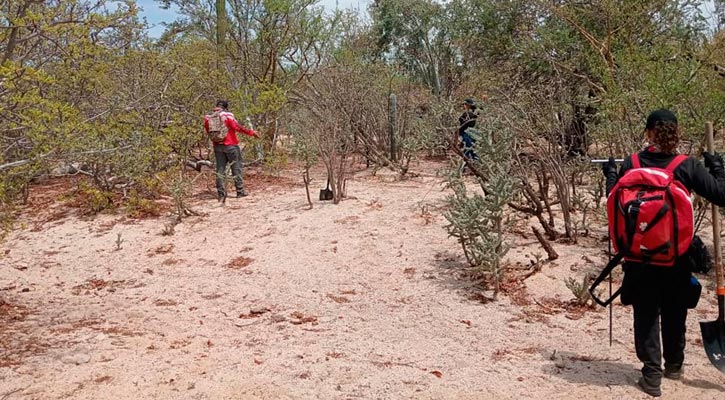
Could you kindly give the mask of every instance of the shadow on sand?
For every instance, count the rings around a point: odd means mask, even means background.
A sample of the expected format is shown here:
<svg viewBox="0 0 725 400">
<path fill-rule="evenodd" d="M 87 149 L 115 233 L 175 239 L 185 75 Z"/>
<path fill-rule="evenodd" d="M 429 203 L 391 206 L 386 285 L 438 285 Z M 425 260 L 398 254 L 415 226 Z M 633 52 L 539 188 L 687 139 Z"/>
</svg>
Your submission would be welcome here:
<svg viewBox="0 0 725 400">
<path fill-rule="evenodd" d="M 707 390 L 716 390 L 725 393 L 725 386 L 712 382 L 699 379 L 691 379 L 683 378 L 681 382 L 683 385 Z"/>
<path fill-rule="evenodd" d="M 634 386 L 640 375 L 639 369 L 634 364 L 621 362 L 616 359 L 603 359 L 567 352 L 557 352 L 553 357 L 551 353 L 542 353 L 542 357 L 549 362 L 542 368 L 543 372 L 553 376 L 557 376 L 572 383 L 609 387 L 614 386 Z M 700 379 L 689 379 L 685 377 L 679 382 L 683 385 L 704 390 L 712 390 L 725 393 L 725 386 L 712 382 Z"/>
<path fill-rule="evenodd" d="M 564 351 L 558 351 L 553 355 L 550 353 L 541 353 L 545 360 L 550 361 L 541 369 L 547 374 L 559 377 L 567 381 L 572 383 L 592 385 L 608 387 L 615 386 L 630 386 L 635 384 L 636 380 L 639 375 L 639 371 L 630 363 L 621 362 L 616 359 L 604 359 L 592 357 Z"/>
</svg>

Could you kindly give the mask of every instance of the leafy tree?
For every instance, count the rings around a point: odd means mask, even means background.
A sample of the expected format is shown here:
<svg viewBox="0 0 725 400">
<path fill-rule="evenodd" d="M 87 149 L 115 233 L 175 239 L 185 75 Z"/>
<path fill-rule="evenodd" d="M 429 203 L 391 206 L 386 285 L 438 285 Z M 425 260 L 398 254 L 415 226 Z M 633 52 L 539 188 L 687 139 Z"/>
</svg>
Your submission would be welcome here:
<svg viewBox="0 0 725 400">
<path fill-rule="evenodd" d="M 219 94 L 234 99 L 243 106 L 242 115 L 255 115 L 258 125 L 267 138 L 267 148 L 272 149 L 278 135 L 280 109 L 287 104 L 287 93 L 310 75 L 326 60 L 339 32 L 338 22 L 340 13 L 326 18 L 322 7 L 317 6 L 317 0 L 229 0 L 225 2 L 225 16 L 218 6 L 220 2 L 208 0 L 161 0 L 166 7 L 174 3 L 182 17 L 169 27 L 162 41 L 181 40 L 186 37 L 199 37 L 219 45 L 220 63 L 226 75 L 223 86 Z M 223 21 L 226 29 L 217 31 L 217 25 Z M 224 31 L 225 38 L 216 38 L 216 33 Z"/>
<path fill-rule="evenodd" d="M 68 149 L 61 146 L 68 140 L 87 140 L 86 128 L 99 123 L 85 96 L 103 90 L 104 83 L 93 73 L 102 73 L 110 56 L 106 48 L 114 45 L 120 52 L 130 47 L 130 41 L 139 37 L 140 27 L 137 21 L 135 3 L 127 2 L 111 8 L 107 1 L 59 0 L 46 1 L 26 0 L 8 0 L 0 6 L 0 106 L 2 113 L 0 124 L 2 152 L 0 156 L 0 199 L 4 211 L 8 210 L 14 196 L 23 190 L 31 178 L 53 162 L 65 158 Z M 98 146 L 87 146 L 83 151 L 90 152 L 100 150 Z"/>
<path fill-rule="evenodd" d="M 446 89 L 451 89 L 452 82 L 443 82 L 443 76 L 453 79 L 448 71 L 452 68 L 455 54 L 448 31 L 449 22 L 446 17 L 444 6 L 431 0 L 376 0 L 370 4 L 370 11 L 373 21 L 373 29 L 378 40 L 377 44 L 381 57 L 398 62 L 403 69 L 430 87 L 436 96 L 443 94 L 444 83 L 448 83 Z"/>
</svg>

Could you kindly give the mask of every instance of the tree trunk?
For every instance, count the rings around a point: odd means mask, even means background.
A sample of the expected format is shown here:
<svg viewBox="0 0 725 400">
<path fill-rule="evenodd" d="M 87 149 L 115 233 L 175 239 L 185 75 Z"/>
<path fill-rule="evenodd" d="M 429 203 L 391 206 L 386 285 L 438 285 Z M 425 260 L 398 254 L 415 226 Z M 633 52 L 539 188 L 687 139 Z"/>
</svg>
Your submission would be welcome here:
<svg viewBox="0 0 725 400">
<path fill-rule="evenodd" d="M 559 255 L 558 254 L 551 245 L 535 227 L 532 227 L 532 230 L 537 239 L 547 253 L 549 261 L 558 259 Z"/>
<path fill-rule="evenodd" d="M 11 29 L 7 44 L 2 60 L 0 60 L 0 65 L 4 65 L 6 61 L 11 59 L 17 44 L 19 31 L 21 28 L 17 26 L 13 26 Z M 26 0 L 21 7 L 17 16 L 17 19 L 22 23 L 22 19 L 24 19 L 27 13 L 27 10 L 32 2 L 32 0 Z"/>
<path fill-rule="evenodd" d="M 337 166 L 337 171 L 333 171 L 334 174 L 336 174 L 335 179 L 333 186 L 333 204 L 339 204 L 344 196 L 344 191 L 346 171 L 345 167 L 346 161 L 346 155 L 338 155 L 339 163 Z"/>
<path fill-rule="evenodd" d="M 390 94 L 389 99 L 389 129 L 390 151 L 390 160 L 395 163 L 397 159 L 396 136 L 396 132 L 398 120 L 397 109 L 397 96 L 394 94 Z"/>
<path fill-rule="evenodd" d="M 305 171 L 303 174 L 303 179 L 305 186 L 307 200 L 309 205 L 309 209 L 313 209 L 313 204 L 311 200 L 310 192 L 309 187 L 310 182 L 311 182 L 309 174 L 309 167 L 306 167 Z"/>
</svg>

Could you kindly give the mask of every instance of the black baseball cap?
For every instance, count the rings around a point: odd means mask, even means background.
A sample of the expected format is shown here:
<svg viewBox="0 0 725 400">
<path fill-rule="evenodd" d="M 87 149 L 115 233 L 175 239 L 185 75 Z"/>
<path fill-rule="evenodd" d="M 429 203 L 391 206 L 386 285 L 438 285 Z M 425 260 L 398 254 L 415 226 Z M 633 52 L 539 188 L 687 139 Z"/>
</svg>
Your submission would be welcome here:
<svg viewBox="0 0 725 400">
<path fill-rule="evenodd" d="M 673 112 L 667 109 L 659 109 L 650 113 L 647 118 L 646 125 L 646 129 L 649 130 L 654 129 L 658 121 L 659 122 L 672 122 L 676 125 L 678 123 L 677 118 Z"/>
<path fill-rule="evenodd" d="M 475 101 L 471 98 L 467 98 L 464 100 L 464 104 L 466 104 L 470 106 L 474 107 L 476 106 Z"/>
<path fill-rule="evenodd" d="M 227 100 L 223 100 L 219 99 L 221 100 L 217 100 L 216 105 L 218 107 L 220 107 L 224 109 L 228 109 L 229 104 Z"/>
</svg>

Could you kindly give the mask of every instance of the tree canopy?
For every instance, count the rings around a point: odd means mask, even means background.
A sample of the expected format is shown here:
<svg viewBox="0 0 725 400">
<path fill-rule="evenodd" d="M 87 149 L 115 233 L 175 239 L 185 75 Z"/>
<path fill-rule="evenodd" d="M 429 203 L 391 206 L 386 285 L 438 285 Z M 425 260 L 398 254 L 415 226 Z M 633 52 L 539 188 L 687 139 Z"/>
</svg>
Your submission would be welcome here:
<svg viewBox="0 0 725 400">
<path fill-rule="evenodd" d="M 714 15 L 703 15 L 702 0 L 602 0 L 586 2 L 563 0 L 453 0 L 445 3 L 428 0 L 377 0 L 370 3 L 368 19 L 349 12 L 326 10 L 315 0 L 158 0 L 160 6 L 176 6 L 178 16 L 158 39 L 149 37 L 134 0 L 5 0 L 0 6 L 0 199 L 7 208 L 33 179 L 63 163 L 82 163 L 103 192 L 143 185 L 148 179 L 191 156 L 192 149 L 203 146 L 199 120 L 216 98 L 228 98 L 241 118 L 250 117 L 265 138 L 266 157 L 274 157 L 274 144 L 280 134 L 295 135 L 295 127 L 311 128 L 293 117 L 298 109 L 315 110 L 325 103 L 314 97 L 345 93 L 350 87 L 375 88 L 373 101 L 356 100 L 352 108 L 318 118 L 339 118 L 346 132 L 360 134 L 355 115 L 386 118 L 387 95 L 406 87 L 408 114 L 425 119 L 467 96 L 508 106 L 512 127 L 558 138 L 573 153 L 588 154 L 593 144 L 623 152 L 639 146 L 643 117 L 653 108 L 669 107 L 681 115 L 686 136 L 698 135 L 705 119 L 721 125 L 725 116 L 725 47 L 723 2 L 717 1 Z M 386 146 L 387 134 L 377 135 L 360 151 L 370 156 L 372 147 Z M 427 135 L 439 128 L 435 125 L 416 125 L 420 135 Z M 365 121 L 367 129 L 385 129 Z"/>
</svg>

